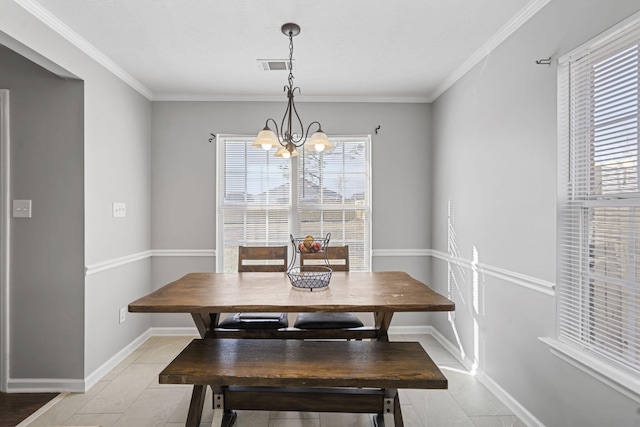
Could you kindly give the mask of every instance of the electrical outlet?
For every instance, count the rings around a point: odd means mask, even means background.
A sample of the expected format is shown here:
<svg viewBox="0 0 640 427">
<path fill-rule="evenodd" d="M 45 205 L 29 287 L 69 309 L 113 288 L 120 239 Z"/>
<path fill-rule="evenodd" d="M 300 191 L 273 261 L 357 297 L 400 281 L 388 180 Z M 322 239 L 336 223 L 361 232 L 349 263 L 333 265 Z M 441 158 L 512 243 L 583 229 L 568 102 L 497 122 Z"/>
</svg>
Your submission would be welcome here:
<svg viewBox="0 0 640 427">
<path fill-rule="evenodd" d="M 127 310 L 126 307 L 122 307 L 124 308 L 120 308 L 119 313 L 119 322 L 120 324 L 126 321 L 126 314 Z"/>
<path fill-rule="evenodd" d="M 18 218 L 32 218 L 32 200 L 13 200 L 13 217 Z"/>
<path fill-rule="evenodd" d="M 126 203 L 116 202 L 114 202 L 112 208 L 112 216 L 115 217 L 126 217 Z"/>
</svg>

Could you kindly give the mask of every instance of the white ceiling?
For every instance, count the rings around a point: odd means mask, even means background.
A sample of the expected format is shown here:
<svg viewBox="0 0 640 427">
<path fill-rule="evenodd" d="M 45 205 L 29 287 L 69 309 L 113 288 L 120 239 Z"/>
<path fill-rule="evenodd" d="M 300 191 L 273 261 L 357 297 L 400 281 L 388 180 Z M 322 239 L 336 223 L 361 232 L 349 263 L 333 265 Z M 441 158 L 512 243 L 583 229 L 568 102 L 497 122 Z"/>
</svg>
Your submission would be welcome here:
<svg viewBox="0 0 640 427">
<path fill-rule="evenodd" d="M 434 100 L 457 78 L 544 5 L 547 0 L 218 0 L 38 0 L 17 0 L 63 33 L 72 34 L 72 40 L 150 99 L 206 99 L 219 100 L 266 99 L 283 100 L 287 71 L 261 71 L 257 59 L 287 59 L 289 54 L 288 39 L 279 31 L 283 23 L 294 22 L 301 26 L 301 34 L 294 38 L 294 83 L 301 88 L 300 100 L 376 100 L 422 102 Z"/>
</svg>

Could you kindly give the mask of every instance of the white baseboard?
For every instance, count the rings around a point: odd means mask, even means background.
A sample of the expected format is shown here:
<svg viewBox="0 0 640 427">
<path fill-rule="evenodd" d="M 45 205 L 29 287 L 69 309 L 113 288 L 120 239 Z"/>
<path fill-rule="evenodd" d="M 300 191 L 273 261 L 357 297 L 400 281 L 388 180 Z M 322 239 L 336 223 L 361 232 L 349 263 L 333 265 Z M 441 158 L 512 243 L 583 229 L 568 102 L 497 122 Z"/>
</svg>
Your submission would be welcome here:
<svg viewBox="0 0 640 427">
<path fill-rule="evenodd" d="M 71 392 L 85 392 L 84 383 L 86 382 L 82 379 L 47 378 L 45 379 L 40 378 L 9 378 L 7 385 L 7 393 L 48 393 Z"/>
<path fill-rule="evenodd" d="M 132 353 L 149 338 L 153 336 L 199 336 L 197 328 L 193 327 L 151 327 L 83 380 L 69 379 L 9 379 L 9 392 L 86 392 L 116 366 Z M 522 421 L 528 426 L 544 427 L 544 425 L 488 375 L 481 370 L 475 369 L 476 378 Z M 423 325 L 418 326 L 410 325 L 405 326 L 392 326 L 388 329 L 390 335 L 398 334 L 409 335 L 430 334 L 465 367 L 470 370 L 475 370 L 472 361 L 462 355 L 458 348 L 447 339 L 433 326 Z"/>
<path fill-rule="evenodd" d="M 131 354 L 148 339 L 153 336 L 199 336 L 198 332 L 196 327 L 167 327 L 165 328 L 150 328 L 139 336 L 95 370 L 83 379 L 43 379 L 21 378 L 10 378 L 8 382 L 7 392 L 12 393 L 34 393 L 57 392 L 67 392 L 84 393 L 90 389 L 108 373 Z"/>
<path fill-rule="evenodd" d="M 101 366 L 86 377 L 84 381 L 84 388 L 81 392 L 86 392 L 98 382 L 115 367 L 124 360 L 149 338 L 153 336 L 199 336 L 196 326 L 192 327 L 176 327 L 156 328 L 152 327 L 148 329 L 115 355 L 105 362 Z"/>
<path fill-rule="evenodd" d="M 411 334 L 430 334 L 433 328 L 430 326 L 422 325 L 420 326 L 409 325 L 405 326 L 389 326 L 389 335 L 398 334 L 408 335 Z"/>
<path fill-rule="evenodd" d="M 150 336 L 192 336 L 201 337 L 196 327 L 194 326 L 192 327 L 153 327 L 149 329 Z"/>
<path fill-rule="evenodd" d="M 108 360 L 86 377 L 84 381 L 84 388 L 83 392 L 86 392 L 104 377 L 108 373 L 131 354 L 150 337 L 152 336 L 151 329 L 148 329 Z"/>
<path fill-rule="evenodd" d="M 462 355 L 459 349 L 441 334 L 438 330 L 431 326 L 427 326 L 430 334 L 466 368 L 471 371 L 475 371 L 476 378 L 492 393 L 516 416 L 524 423 L 528 426 L 533 427 L 544 427 L 544 424 L 532 414 L 512 396 L 488 375 L 483 371 L 474 366 L 472 360 Z"/>
</svg>

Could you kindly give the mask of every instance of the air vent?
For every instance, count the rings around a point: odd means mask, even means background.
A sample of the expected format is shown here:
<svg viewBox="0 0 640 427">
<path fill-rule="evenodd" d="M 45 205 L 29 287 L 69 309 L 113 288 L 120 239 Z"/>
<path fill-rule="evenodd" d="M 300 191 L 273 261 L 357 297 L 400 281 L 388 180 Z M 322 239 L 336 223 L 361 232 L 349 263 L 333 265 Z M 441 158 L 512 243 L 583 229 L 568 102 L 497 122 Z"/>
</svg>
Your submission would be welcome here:
<svg viewBox="0 0 640 427">
<path fill-rule="evenodd" d="M 266 71 L 289 71 L 289 61 L 286 59 L 257 59 L 261 70 Z"/>
</svg>

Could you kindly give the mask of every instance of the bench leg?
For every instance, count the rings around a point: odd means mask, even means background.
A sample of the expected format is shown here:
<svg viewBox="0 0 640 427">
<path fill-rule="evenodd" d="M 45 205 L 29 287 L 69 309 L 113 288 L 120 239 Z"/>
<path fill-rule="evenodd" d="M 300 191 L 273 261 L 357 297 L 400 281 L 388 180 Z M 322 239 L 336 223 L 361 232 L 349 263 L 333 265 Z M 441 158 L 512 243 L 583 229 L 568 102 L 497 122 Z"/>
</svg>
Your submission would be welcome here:
<svg viewBox="0 0 640 427">
<path fill-rule="evenodd" d="M 373 423 L 374 427 L 385 427 L 384 414 L 382 413 L 377 413 L 373 418 Z"/>
<path fill-rule="evenodd" d="M 390 426 L 392 423 L 394 427 L 404 427 L 399 397 L 397 390 L 386 390 L 385 393 L 384 403 L 382 412 L 375 415 L 373 419 L 374 427 L 385 427 L 385 416 Z"/>
<path fill-rule="evenodd" d="M 396 391 L 396 395 L 394 401 L 394 410 L 393 414 L 394 418 L 394 426 L 397 427 L 404 427 L 401 409 L 401 407 L 398 395 Z"/>
<path fill-rule="evenodd" d="M 211 426 L 214 427 L 231 427 L 234 425 L 237 418 L 237 412 L 231 411 L 215 408 L 214 413 L 213 420 Z"/>
<path fill-rule="evenodd" d="M 224 427 L 229 427 L 233 426 L 237 418 L 237 413 L 234 411 L 229 410 L 225 410 L 224 412 L 221 426 Z"/>
<path fill-rule="evenodd" d="M 190 404 L 187 418 L 186 427 L 199 427 L 202 416 L 206 392 L 206 386 L 202 385 L 194 385 Z"/>
<path fill-rule="evenodd" d="M 225 409 L 225 393 L 226 387 L 212 386 L 213 394 L 213 399 L 214 419 L 211 427 L 229 427 L 233 426 L 237 418 L 237 413 L 231 410 Z"/>
</svg>

